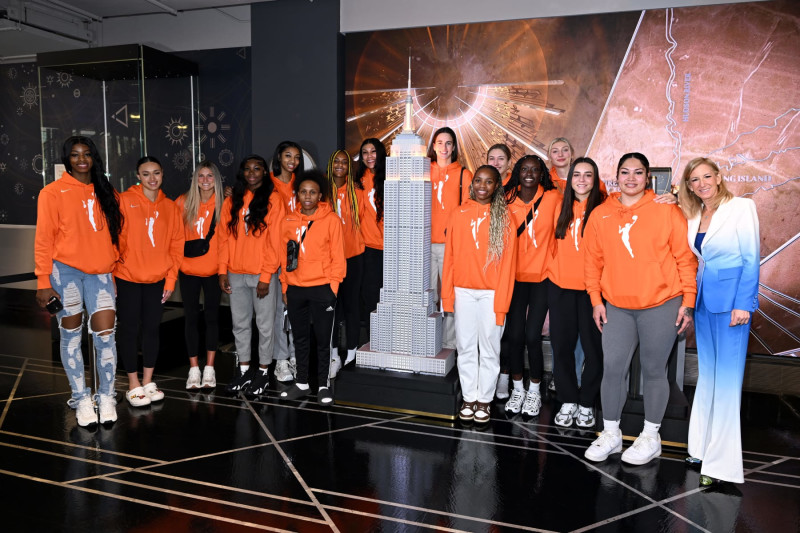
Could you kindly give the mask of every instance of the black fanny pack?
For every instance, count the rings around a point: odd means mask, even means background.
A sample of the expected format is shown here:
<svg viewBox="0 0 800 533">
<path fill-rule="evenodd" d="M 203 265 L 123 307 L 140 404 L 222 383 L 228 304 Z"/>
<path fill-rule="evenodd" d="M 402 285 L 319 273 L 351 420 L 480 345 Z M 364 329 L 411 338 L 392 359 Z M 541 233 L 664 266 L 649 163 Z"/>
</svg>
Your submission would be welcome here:
<svg viewBox="0 0 800 533">
<path fill-rule="evenodd" d="M 299 251 L 300 247 L 314 221 L 309 221 L 308 225 L 305 231 L 303 232 L 299 242 L 294 240 L 287 241 L 287 255 L 286 272 L 292 272 L 298 268 Z"/>
<path fill-rule="evenodd" d="M 199 257 L 204 255 L 210 250 L 210 241 L 214 234 L 215 230 L 215 223 L 216 211 L 212 217 L 212 218 L 212 219 L 209 231 L 205 238 L 185 241 L 184 250 L 184 256 L 190 258 Z"/>
</svg>

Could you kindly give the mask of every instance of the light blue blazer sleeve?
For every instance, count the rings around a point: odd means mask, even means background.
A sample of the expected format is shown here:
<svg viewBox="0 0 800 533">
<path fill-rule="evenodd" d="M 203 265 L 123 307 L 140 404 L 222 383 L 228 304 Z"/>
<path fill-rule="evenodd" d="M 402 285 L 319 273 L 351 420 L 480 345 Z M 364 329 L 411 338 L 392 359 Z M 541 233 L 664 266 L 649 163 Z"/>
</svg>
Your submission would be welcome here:
<svg viewBox="0 0 800 533">
<path fill-rule="evenodd" d="M 758 308 L 758 288 L 760 261 L 760 243 L 759 224 L 755 204 L 752 200 L 744 198 L 734 198 L 719 207 L 713 218 L 702 244 L 702 255 L 695 249 L 694 242 L 699 226 L 699 216 L 689 221 L 689 243 L 699 262 L 697 283 L 698 287 L 697 303 L 714 313 L 729 312 L 736 309 L 752 312 Z"/>
</svg>

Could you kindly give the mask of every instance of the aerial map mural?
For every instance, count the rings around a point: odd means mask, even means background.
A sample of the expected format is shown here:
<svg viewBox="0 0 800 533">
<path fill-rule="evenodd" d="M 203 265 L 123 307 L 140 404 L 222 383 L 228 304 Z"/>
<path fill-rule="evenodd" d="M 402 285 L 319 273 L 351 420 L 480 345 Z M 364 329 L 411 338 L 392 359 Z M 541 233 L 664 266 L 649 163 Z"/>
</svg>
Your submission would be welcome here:
<svg viewBox="0 0 800 533">
<path fill-rule="evenodd" d="M 362 139 L 377 136 L 388 146 L 402 124 L 408 60 L 411 56 L 414 112 L 419 134 L 427 140 L 435 129 L 446 125 L 456 130 L 464 165 L 473 169 L 484 163 L 489 145 L 506 142 L 515 159 L 528 152 L 544 156 L 551 138 L 569 137 L 578 156 L 586 154 L 597 161 L 602 177 L 613 191 L 616 160 L 627 151 L 643 151 L 653 166 L 670 168 L 675 182 L 687 161 L 702 154 L 717 161 L 733 194 L 755 200 L 761 221 L 761 275 L 760 308 L 754 317 L 749 349 L 753 353 L 799 356 L 800 352 L 800 277 L 795 272 L 800 256 L 800 222 L 795 214 L 800 200 L 800 25 L 800 3 L 791 1 L 720 5 L 544 19 L 536 19 L 348 34 L 346 38 L 346 139 L 349 152 L 356 153 Z"/>
</svg>

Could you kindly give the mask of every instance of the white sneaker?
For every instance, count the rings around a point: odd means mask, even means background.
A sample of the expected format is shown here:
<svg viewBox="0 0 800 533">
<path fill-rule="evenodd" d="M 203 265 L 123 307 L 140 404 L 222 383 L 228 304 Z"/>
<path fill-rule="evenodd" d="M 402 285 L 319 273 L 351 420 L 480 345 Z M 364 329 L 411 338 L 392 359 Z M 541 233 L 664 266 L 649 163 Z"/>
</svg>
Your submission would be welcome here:
<svg viewBox="0 0 800 533">
<path fill-rule="evenodd" d="M 131 406 L 136 407 L 140 407 L 150 405 L 151 400 L 145 392 L 143 387 L 140 386 L 126 392 L 126 397 Z"/>
<path fill-rule="evenodd" d="M 329 378 L 334 379 L 342 367 L 342 363 L 339 356 L 336 356 L 331 359 L 329 371 Z"/>
<path fill-rule="evenodd" d="M 622 436 L 619 430 L 613 432 L 604 430 L 585 452 L 584 457 L 591 461 L 598 462 L 606 460 L 610 454 L 622 452 Z"/>
<path fill-rule="evenodd" d="M 577 415 L 578 411 L 578 405 L 574 403 L 564 403 L 554 418 L 554 423 L 559 426 L 564 427 L 571 427 L 573 420 Z"/>
<path fill-rule="evenodd" d="M 116 403 L 117 403 L 115 397 L 110 395 L 100 395 L 99 400 L 99 420 L 101 424 L 112 423 L 117 420 Z"/>
<path fill-rule="evenodd" d="M 357 350 L 355 349 L 348 349 L 347 351 L 347 355 L 346 359 L 344 363 L 345 366 L 351 363 L 356 360 Z"/>
<path fill-rule="evenodd" d="M 155 382 L 151 382 L 143 386 L 144 392 L 151 402 L 155 402 L 160 401 L 164 399 L 165 395 L 157 386 Z"/>
<path fill-rule="evenodd" d="M 520 412 L 522 408 L 522 405 L 525 400 L 526 396 L 525 392 L 520 390 L 515 389 L 511 392 L 510 399 L 506 403 L 505 407 L 505 411 L 516 414 Z"/>
<path fill-rule="evenodd" d="M 285 382 L 292 381 L 294 377 L 289 367 L 289 361 L 285 359 L 276 361 L 274 372 L 275 378 L 280 382 Z"/>
<path fill-rule="evenodd" d="M 526 395 L 525 400 L 522 407 L 522 414 L 533 417 L 538 415 L 540 411 L 542 405 L 541 396 L 540 392 L 528 391 Z"/>
<path fill-rule="evenodd" d="M 202 388 L 216 388 L 216 379 L 215 370 L 213 366 L 206 365 L 204 368 L 202 378 Z"/>
<path fill-rule="evenodd" d="M 595 419 L 593 409 L 592 407 L 579 406 L 577 414 L 575 418 L 575 422 L 578 427 L 585 428 L 590 428 L 594 427 L 596 422 Z"/>
<path fill-rule="evenodd" d="M 76 418 L 79 426 L 86 427 L 97 423 L 98 421 L 94 406 L 94 402 L 90 396 L 84 396 L 78 403 L 76 409 Z"/>
<path fill-rule="evenodd" d="M 500 373 L 498 377 L 496 388 L 496 398 L 502 400 L 508 399 L 510 395 L 509 392 L 509 374 Z"/>
<path fill-rule="evenodd" d="M 185 389 L 190 390 L 195 390 L 201 388 L 201 373 L 199 367 L 195 366 L 190 367 L 188 376 Z"/>
<path fill-rule="evenodd" d="M 622 455 L 621 460 L 626 463 L 634 465 L 644 465 L 656 457 L 661 456 L 661 444 L 660 435 L 656 434 L 655 438 L 642 432 L 633 443 Z"/>
</svg>

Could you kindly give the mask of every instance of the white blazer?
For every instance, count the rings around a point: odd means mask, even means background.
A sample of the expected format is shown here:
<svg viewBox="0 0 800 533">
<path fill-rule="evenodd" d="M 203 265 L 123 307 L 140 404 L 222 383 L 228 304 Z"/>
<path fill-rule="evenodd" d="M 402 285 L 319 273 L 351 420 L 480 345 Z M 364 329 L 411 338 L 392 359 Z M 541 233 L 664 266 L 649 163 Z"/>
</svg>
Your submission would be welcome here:
<svg viewBox="0 0 800 533">
<path fill-rule="evenodd" d="M 688 220 L 688 242 L 699 261 L 697 276 L 697 306 L 701 303 L 712 313 L 723 313 L 737 309 L 752 312 L 758 308 L 758 289 L 760 258 L 760 245 L 759 224 L 755 204 L 751 199 L 735 197 L 718 207 L 701 245 L 702 255 L 695 247 L 695 240 L 700 224 L 700 215 Z"/>
</svg>

